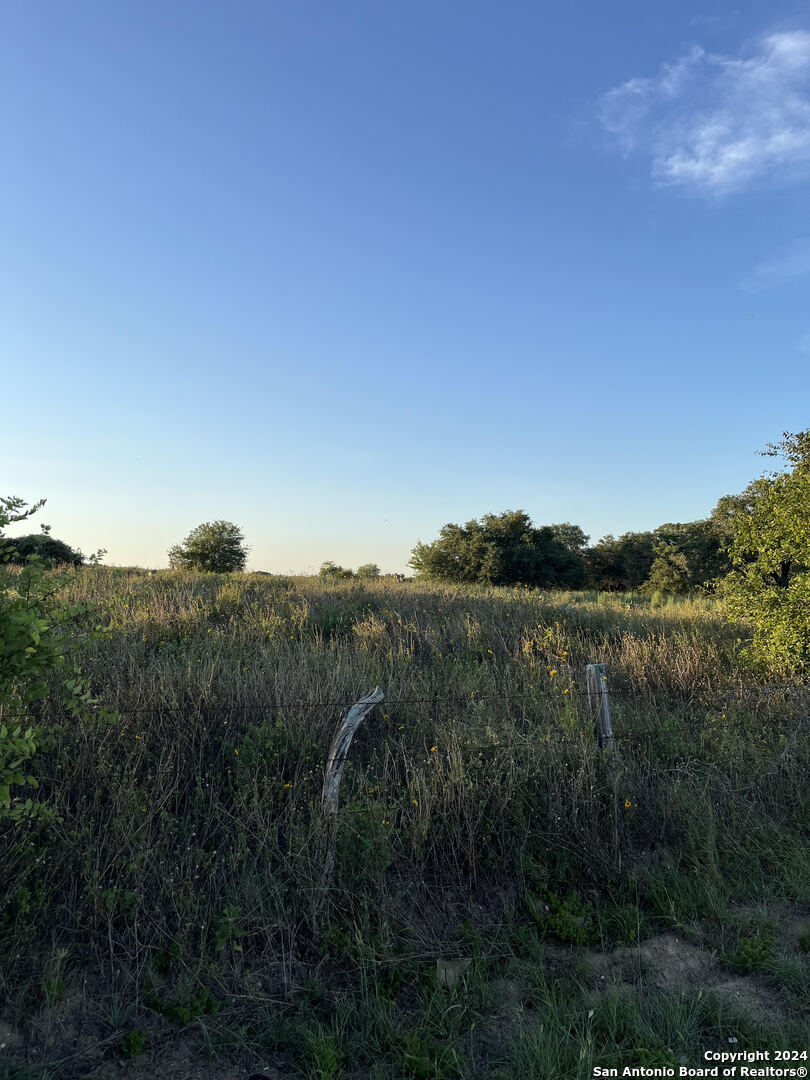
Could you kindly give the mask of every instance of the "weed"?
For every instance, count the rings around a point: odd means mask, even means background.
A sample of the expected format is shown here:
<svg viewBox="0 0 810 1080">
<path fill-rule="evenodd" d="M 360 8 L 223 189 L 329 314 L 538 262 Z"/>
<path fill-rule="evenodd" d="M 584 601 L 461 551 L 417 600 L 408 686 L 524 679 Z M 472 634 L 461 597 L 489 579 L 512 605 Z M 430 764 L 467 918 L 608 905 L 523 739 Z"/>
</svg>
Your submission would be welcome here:
<svg viewBox="0 0 810 1080">
<path fill-rule="evenodd" d="M 131 1059 L 137 1056 L 143 1049 L 146 1043 L 146 1038 L 142 1032 L 135 1028 L 126 1033 L 122 1038 L 119 1044 L 120 1051 L 123 1058 L 127 1059 Z"/>
</svg>

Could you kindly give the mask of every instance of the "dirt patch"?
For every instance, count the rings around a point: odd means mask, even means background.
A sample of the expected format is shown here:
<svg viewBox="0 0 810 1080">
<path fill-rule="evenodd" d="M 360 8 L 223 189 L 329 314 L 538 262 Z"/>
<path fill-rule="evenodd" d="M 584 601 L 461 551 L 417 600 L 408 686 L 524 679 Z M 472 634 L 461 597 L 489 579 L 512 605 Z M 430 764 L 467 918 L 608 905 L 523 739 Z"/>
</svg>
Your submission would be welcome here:
<svg viewBox="0 0 810 1080">
<path fill-rule="evenodd" d="M 786 1022 L 791 1018 L 779 995 L 755 976 L 739 976 L 729 972 L 714 954 L 672 933 L 665 933 L 631 947 L 623 945 L 609 953 L 586 952 L 582 958 L 587 968 L 599 983 L 642 989 L 649 987 L 671 993 L 680 993 L 698 990 L 732 996 L 745 1010 L 760 1019 L 776 1022 Z"/>
<path fill-rule="evenodd" d="M 783 951 L 792 952 L 799 950 L 799 938 L 810 930 L 810 905 L 770 901 L 766 905 L 746 904 L 730 904 L 731 910 L 743 925 L 748 921 L 756 922 L 760 920 L 770 922 L 774 929 L 775 946 Z"/>
<path fill-rule="evenodd" d="M 251 1051 L 222 1051 L 212 1060 L 202 1051 L 200 1035 L 192 1026 L 181 1031 L 151 1011 L 140 1007 L 126 1018 L 125 1026 L 113 1033 L 99 1006 L 88 1003 L 86 988 L 71 994 L 58 1005 L 22 1025 L 0 1021 L 0 1052 L 16 1061 L 47 1066 L 53 1078 L 80 1078 L 84 1080 L 113 1080 L 116 1076 L 132 1080 L 246 1080 L 256 1077 L 285 1080 L 296 1073 L 284 1055 L 269 1055 L 263 1059 Z M 727 996 L 758 1021 L 779 1026 L 796 1018 L 764 976 L 739 974 L 725 966 L 713 950 L 668 931 L 631 946 L 620 946 L 606 953 L 547 941 L 543 945 L 545 975 L 585 985 L 597 993 L 614 987 L 634 994 L 655 991 L 671 994 L 715 993 Z M 493 1011 L 478 1027 L 478 1036 L 490 1049 L 501 1047 L 524 1010 L 532 1010 L 532 986 L 516 979 L 499 979 L 491 985 Z M 807 913 L 794 907 L 772 912 L 778 942 L 788 951 L 797 949 L 799 936 L 807 929 Z M 121 1038 L 132 1028 L 144 1033 L 145 1047 L 131 1060 L 122 1059 Z M 256 983 L 256 991 L 274 978 L 268 969 Z M 762 909 L 751 909 L 751 916 L 762 915 Z"/>
</svg>

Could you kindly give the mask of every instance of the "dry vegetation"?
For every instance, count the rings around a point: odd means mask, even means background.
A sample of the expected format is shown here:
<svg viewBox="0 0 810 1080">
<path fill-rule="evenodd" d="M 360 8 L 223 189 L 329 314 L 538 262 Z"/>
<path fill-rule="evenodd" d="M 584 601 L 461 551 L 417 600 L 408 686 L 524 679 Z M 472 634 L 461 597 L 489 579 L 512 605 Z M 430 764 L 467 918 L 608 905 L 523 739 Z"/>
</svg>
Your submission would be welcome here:
<svg viewBox="0 0 810 1080">
<path fill-rule="evenodd" d="M 57 810 L 59 821 L 2 826 L 0 993 L 16 1064 L 0 1077 L 41 1075 L 106 1077 L 125 1059 L 132 1077 L 179 1033 L 216 1057 L 215 1076 L 237 1061 L 269 1075 L 416 1077 L 586 1077 L 595 1065 L 676 1063 L 732 1036 L 755 1049 L 800 1039 L 799 1018 L 809 1005 L 806 918 L 810 891 L 806 781 L 810 732 L 806 686 L 752 684 L 737 658 L 746 629 L 728 622 L 711 598 L 660 605 L 635 596 L 349 582 L 92 568 L 76 574 L 71 599 L 99 604 L 112 631 L 105 640 L 87 642 L 83 664 L 103 705 L 117 710 L 116 721 L 67 722 L 46 703 L 41 714 L 51 745 L 38 758 L 41 799 Z M 335 880 L 319 919 L 322 767 L 332 734 L 346 706 L 379 683 L 386 696 L 356 737 L 342 790 Z M 713 948 L 715 967 L 756 987 L 747 1012 L 714 983 L 644 981 L 643 967 L 605 979 L 604 958 L 675 933 L 693 949 Z M 583 669 L 594 660 L 608 665 L 618 752 L 597 750 Z M 458 986 L 437 986 L 435 961 L 457 957 L 472 960 Z M 66 1008 L 61 1036 L 52 1018 Z"/>
</svg>

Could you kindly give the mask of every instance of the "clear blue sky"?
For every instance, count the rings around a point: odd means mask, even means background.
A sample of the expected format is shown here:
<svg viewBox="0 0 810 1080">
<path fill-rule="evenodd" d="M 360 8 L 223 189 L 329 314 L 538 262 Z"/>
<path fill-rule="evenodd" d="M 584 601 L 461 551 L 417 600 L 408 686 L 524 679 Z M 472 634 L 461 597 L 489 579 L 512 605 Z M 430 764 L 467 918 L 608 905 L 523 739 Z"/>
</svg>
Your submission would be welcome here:
<svg viewBox="0 0 810 1080">
<path fill-rule="evenodd" d="M 18 0 L 0 4 L 0 108 L 2 112 L 0 311 L 2 422 L 0 493 L 49 499 L 40 519 L 85 553 L 105 546 L 110 564 L 167 565 L 166 549 L 202 521 L 223 518 L 240 524 L 252 549 L 251 568 L 312 571 L 325 559 L 402 571 L 415 541 L 433 539 L 443 523 L 523 507 L 538 524 L 571 520 L 598 537 L 700 517 L 763 470 L 763 444 L 810 425 L 810 15 L 807 4 L 657 0 L 570 2 L 207 0 Z"/>
</svg>

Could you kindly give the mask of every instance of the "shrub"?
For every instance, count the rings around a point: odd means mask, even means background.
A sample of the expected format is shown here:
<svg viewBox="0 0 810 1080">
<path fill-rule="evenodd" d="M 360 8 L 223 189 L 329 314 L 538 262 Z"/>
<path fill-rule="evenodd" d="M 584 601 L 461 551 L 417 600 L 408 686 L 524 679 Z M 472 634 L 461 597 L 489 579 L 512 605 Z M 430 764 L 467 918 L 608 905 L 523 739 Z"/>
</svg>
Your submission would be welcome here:
<svg viewBox="0 0 810 1080">
<path fill-rule="evenodd" d="M 33 704 L 54 693 L 77 718 L 91 701 L 89 688 L 78 667 L 68 663 L 67 657 L 73 645 L 76 631 L 97 635 L 101 628 L 92 625 L 93 612 L 83 605 L 59 606 L 54 596 L 67 579 L 45 578 L 43 558 L 35 553 L 28 556 L 23 569 L 17 574 L 6 573 L 0 580 L 0 704 L 13 721 L 0 727 L 0 818 L 18 820 L 46 812 L 29 798 L 24 800 L 12 794 L 12 787 L 37 787 L 37 780 L 29 773 L 30 763 L 43 739 L 42 731 L 30 721 Z M 43 505 L 43 500 L 28 509 L 24 501 L 15 497 L 0 498 L 0 527 L 29 518 Z M 9 563 L 14 557 L 14 547 L 8 542 L 0 557 L 0 562 Z M 54 687 L 53 676 L 61 673 L 64 679 Z M 98 562 L 99 553 L 90 560 Z"/>
<path fill-rule="evenodd" d="M 5 540 L 5 548 L 8 552 L 10 563 L 24 565 L 31 555 L 38 555 L 46 565 L 71 565 L 78 566 L 83 564 L 83 557 L 81 553 L 73 549 L 66 543 L 43 532 Z"/>
</svg>

